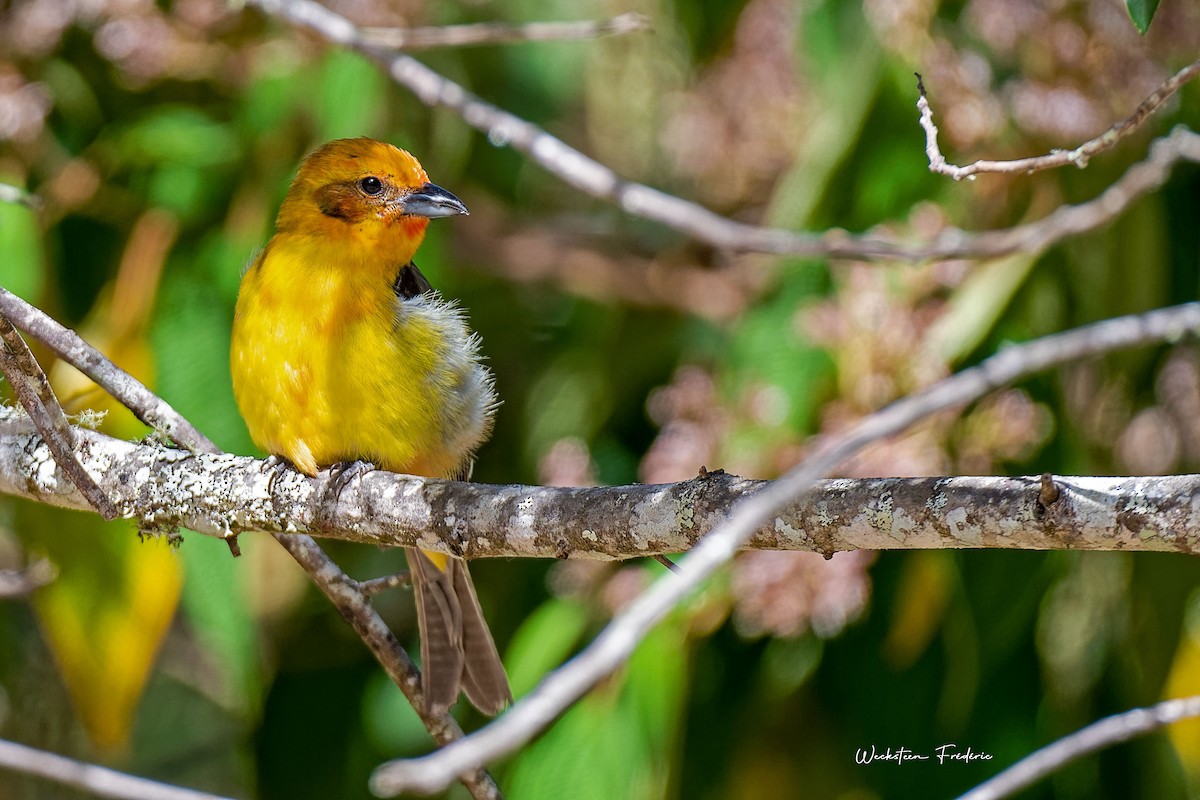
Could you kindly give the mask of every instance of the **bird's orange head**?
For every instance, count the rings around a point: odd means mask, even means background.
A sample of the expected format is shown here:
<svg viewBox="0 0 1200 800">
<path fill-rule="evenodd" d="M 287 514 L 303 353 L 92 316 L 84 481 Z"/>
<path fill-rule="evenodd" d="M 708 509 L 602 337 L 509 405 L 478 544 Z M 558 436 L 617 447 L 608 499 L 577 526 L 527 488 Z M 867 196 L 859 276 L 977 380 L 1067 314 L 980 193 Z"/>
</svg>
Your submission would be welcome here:
<svg viewBox="0 0 1200 800">
<path fill-rule="evenodd" d="M 451 193 L 429 182 L 425 171 L 411 154 L 390 144 L 367 138 L 332 140 L 307 157 L 299 169 L 277 217 L 277 234 L 315 237 L 345 253 L 373 254 L 374 259 L 386 252 L 401 263 L 409 262 L 422 240 L 429 219 L 468 213 L 464 204 Z"/>
</svg>

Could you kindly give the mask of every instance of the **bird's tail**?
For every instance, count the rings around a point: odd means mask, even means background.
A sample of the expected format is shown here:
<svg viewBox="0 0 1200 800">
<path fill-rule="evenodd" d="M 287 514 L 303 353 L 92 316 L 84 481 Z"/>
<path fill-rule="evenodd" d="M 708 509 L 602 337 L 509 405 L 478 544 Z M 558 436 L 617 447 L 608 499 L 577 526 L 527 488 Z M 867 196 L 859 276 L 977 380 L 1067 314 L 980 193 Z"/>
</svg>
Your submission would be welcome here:
<svg viewBox="0 0 1200 800">
<path fill-rule="evenodd" d="M 456 702 L 461 688 L 473 705 L 485 714 L 494 715 L 513 701 L 505 671 L 484 618 L 465 562 L 459 559 L 406 548 L 413 585 L 420 633 L 423 674 L 423 691 L 427 713 L 443 714 Z"/>
</svg>

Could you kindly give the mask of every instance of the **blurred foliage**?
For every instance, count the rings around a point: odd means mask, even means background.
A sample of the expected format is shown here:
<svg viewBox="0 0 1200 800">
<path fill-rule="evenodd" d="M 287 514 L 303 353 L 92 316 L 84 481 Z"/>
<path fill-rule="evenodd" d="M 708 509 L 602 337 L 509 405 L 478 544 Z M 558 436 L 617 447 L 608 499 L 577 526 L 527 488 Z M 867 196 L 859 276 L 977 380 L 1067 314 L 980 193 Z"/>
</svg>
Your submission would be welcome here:
<svg viewBox="0 0 1200 800">
<path fill-rule="evenodd" d="M 479 455 L 477 480 L 571 484 L 681 480 L 704 465 L 767 478 L 796 463 L 813 439 L 1012 342 L 1119 314 L 1195 299 L 1200 282 L 1200 169 L 1188 166 L 1106 229 L 1037 254 L 919 266 L 808 261 L 716 252 L 587 197 L 394 86 L 369 62 L 219 0 L 13 0 L 0 11 L 0 179 L 40 194 L 44 211 L 0 204 L 0 282 L 76 328 L 167 398 L 226 450 L 254 452 L 231 398 L 227 339 L 240 271 L 265 240 L 296 163 L 325 138 L 370 134 L 408 148 L 472 209 L 471 218 L 433 225 L 418 260 L 434 284 L 468 308 L 504 397 L 494 437 Z M 1073 145 L 1104 130 L 1200 50 L 1200 6 L 1184 2 L 1126 4 L 1143 37 L 1115 0 L 966 0 L 959 2 L 787 0 L 497 3 L 339 0 L 331 6 L 366 26 L 585 18 L 637 9 L 652 18 L 653 31 L 591 41 L 427 51 L 421 59 L 493 102 L 540 124 L 621 172 L 736 217 L 794 228 L 876 229 L 907 238 L 932 237 L 949 225 L 978 229 L 1016 224 L 1097 195 L 1173 124 L 1200 125 L 1200 87 L 1190 86 L 1141 132 L 1084 169 L 953 183 L 927 173 L 911 72 L 923 73 L 951 160 L 1016 157 Z M 838 555 L 748 553 L 655 632 L 628 665 L 496 773 L 511 797 L 946 797 L 962 791 L 1042 744 L 1110 712 L 1200 690 L 1200 571 L 1181 555 L 936 552 Z M 348 628 L 272 541 L 243 536 L 244 558 L 232 561 L 221 543 L 187 533 L 179 550 L 137 540 L 127 525 L 7 501 L 0 516 L 0 562 L 14 567 L 45 552 L 60 568 L 59 580 L 26 603 L 0 604 L 0 735 L 201 789 L 259 798 L 366 797 L 366 775 L 383 759 L 430 749 L 419 723 Z M 1167 473 L 1200 465 L 1200 365 L 1193 345 L 1117 354 L 1032 379 L 872 448 L 843 469 L 846 476 L 978 473 Z M 578 648 L 661 567 L 507 562 L 474 565 L 480 596 L 520 693 Z M 1039 798 L 1200 797 L 1200 722 L 1088 758 L 1024 795 Z M 105 409 L 113 433 L 137 438 L 144 430 L 61 364 L 51 374 L 70 410 Z M 931 750 L 947 742 L 994 757 L 969 763 L 855 764 L 857 748 Z M 333 545 L 348 572 L 365 577 L 403 568 L 399 554 Z M 410 598 L 394 592 L 377 603 L 404 643 L 417 652 Z M 3 797 L 75 797 L 79 794 L 4 773 Z"/>
</svg>

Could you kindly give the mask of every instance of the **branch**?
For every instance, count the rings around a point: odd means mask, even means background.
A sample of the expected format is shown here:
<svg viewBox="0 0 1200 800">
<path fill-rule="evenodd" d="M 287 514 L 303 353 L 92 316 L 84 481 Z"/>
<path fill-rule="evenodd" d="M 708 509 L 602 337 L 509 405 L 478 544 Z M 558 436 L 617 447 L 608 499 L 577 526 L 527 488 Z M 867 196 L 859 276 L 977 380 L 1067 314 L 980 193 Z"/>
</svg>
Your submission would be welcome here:
<svg viewBox="0 0 1200 800">
<path fill-rule="evenodd" d="M 1112 125 L 1107 131 L 1072 150 L 1056 150 L 1047 155 L 1008 161 L 981 160 L 964 167 L 949 164 L 941 152 L 937 141 L 938 129 L 934 123 L 925 87 L 920 74 L 916 74 L 919 95 L 920 125 L 926 133 L 926 151 L 930 164 L 929 171 L 952 177 L 956 181 L 981 173 L 1024 174 L 1069 165 L 1084 168 L 1092 157 L 1110 149 L 1135 130 L 1168 99 L 1186 83 L 1200 74 L 1200 61 L 1196 61 L 1181 70 L 1165 82 L 1142 102 L 1131 116 Z"/>
<path fill-rule="evenodd" d="M 577 40 L 624 34 L 650 28 L 649 20 L 644 14 L 628 12 L 604 20 L 588 21 L 527 23 L 516 25 L 494 22 L 433 27 L 392 28 L 366 27 L 361 30 L 363 43 L 368 46 L 410 51 L 423 49 L 503 44 L 519 42 Z"/>
<path fill-rule="evenodd" d="M 144 423 L 191 450 L 210 453 L 221 452 L 214 444 L 173 408 L 72 331 L 59 324 L 43 312 L 0 286 L 0 313 L 16 326 L 45 345 L 58 356 L 81 371 L 125 405 Z"/>
<path fill-rule="evenodd" d="M 371 779 L 374 792 L 389 796 L 405 791 L 439 792 L 460 773 L 503 756 L 524 745 L 580 697 L 625 662 L 641 639 L 668 613 L 731 557 L 759 529 L 770 522 L 781 510 L 812 489 L 816 481 L 867 444 L 900 431 L 917 420 L 941 410 L 961 406 L 1024 375 L 1098 353 L 1156 341 L 1176 341 L 1188 333 L 1200 332 L 1200 304 L 1195 303 L 1117 318 L 1007 348 L 984 361 L 867 416 L 842 435 L 829 438 L 815 453 L 777 480 L 736 504 L 725 520 L 681 561 L 679 573 L 661 579 L 617 616 L 581 653 L 550 675 L 500 717 L 469 736 L 424 758 L 393 761 L 378 768 Z"/>
<path fill-rule="evenodd" d="M 1065 765 L 1085 755 L 1154 731 L 1180 720 L 1200 716 L 1200 695 L 1187 698 L 1168 700 L 1147 708 L 1132 710 L 1102 719 L 1033 753 L 962 796 L 958 800 L 996 800 L 1016 793 Z"/>
<path fill-rule="evenodd" d="M 40 777 L 85 792 L 92 796 L 122 800 L 230 800 L 221 796 L 174 786 L 120 772 L 6 740 L 0 740 L 0 766 L 20 773 Z"/>
<path fill-rule="evenodd" d="M 17 398 L 47 445 L 56 463 L 93 508 L 106 520 L 114 520 L 118 513 L 115 506 L 77 459 L 75 452 L 75 438 L 72 434 L 72 429 L 44 373 L 23 339 L 9 321 L 0 313 L 0 369 L 12 387 Z"/>
<path fill-rule="evenodd" d="M 821 233 L 799 232 L 755 226 L 723 217 L 699 205 L 639 183 L 623 179 L 613 171 L 540 128 L 484 100 L 412 58 L 371 45 L 351 21 L 310 0 L 248 0 L 263 11 L 312 32 L 333 43 L 359 51 L 384 67 L 395 82 L 409 89 L 425 105 L 445 107 L 457 112 L 467 124 L 486 135 L 490 142 L 509 145 L 581 192 L 616 204 L 627 213 L 661 223 L 710 246 L 724 250 L 798 256 L 856 259 L 896 259 L 912 261 L 994 257 L 1020 251 L 1036 253 L 1065 238 L 1098 228 L 1124 212 L 1135 199 L 1163 185 L 1178 161 L 1200 162 L 1200 136 L 1181 127 L 1152 146 L 1150 157 L 1131 168 L 1099 197 L 1076 206 L 1063 206 L 1039 222 L 977 234 L 949 228 L 929 243 L 912 244 L 836 230 Z"/>
<path fill-rule="evenodd" d="M 463 730 L 449 713 L 427 714 L 422 689 L 421 673 L 386 624 L 371 605 L 360 584 L 347 576 L 310 537 L 303 535 L 285 535 L 275 534 L 275 538 L 309 574 L 318 587 L 338 610 L 370 650 L 390 678 L 402 691 L 435 741 L 444 746 L 463 738 Z M 481 766 L 464 772 L 459 778 L 475 800 L 502 800 L 502 795 L 492 776 Z"/>
<path fill-rule="evenodd" d="M 676 484 L 578 488 L 473 484 L 372 471 L 343 486 L 326 471 L 316 478 L 269 469 L 250 457 L 185 453 L 159 445 L 134 443 L 79 429 L 85 468 L 103 477 L 100 484 L 122 511 L 148 529 L 184 528 L 221 537 L 252 531 L 281 533 L 285 543 L 296 533 L 387 547 L 418 547 L 472 559 L 492 557 L 625 559 L 689 551 L 720 525 L 732 506 L 772 485 L 716 471 Z M 1200 494 L 1200 474 L 1163 477 L 1053 477 L 1057 497 L 1048 501 L 1043 477 L 959 477 L 843 479 L 820 482 L 815 492 L 783 508 L 752 532 L 745 544 L 748 549 L 817 551 L 962 548 L 1170 551 L 1200 554 L 1200 510 L 1184 500 Z M 22 416 L 11 409 L 0 409 L 0 492 L 78 510 L 89 507 L 69 480 L 47 466 L 52 463 L 45 444 Z M 368 596 L 407 582 L 402 574 L 356 584 Z"/>
</svg>

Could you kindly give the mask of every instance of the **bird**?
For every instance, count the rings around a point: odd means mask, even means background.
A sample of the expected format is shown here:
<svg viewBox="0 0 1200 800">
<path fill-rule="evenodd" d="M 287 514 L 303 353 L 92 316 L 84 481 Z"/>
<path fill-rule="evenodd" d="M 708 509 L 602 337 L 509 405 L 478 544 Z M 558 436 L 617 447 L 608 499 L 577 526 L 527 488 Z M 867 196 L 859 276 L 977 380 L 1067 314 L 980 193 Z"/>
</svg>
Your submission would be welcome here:
<svg viewBox="0 0 1200 800">
<path fill-rule="evenodd" d="M 280 207 L 273 236 L 245 270 L 240 283 L 231 336 L 231 371 L 235 398 L 254 444 L 308 476 L 316 476 L 320 469 L 363 463 L 389 471 L 437 478 L 468 479 L 476 448 L 489 437 L 497 404 L 493 375 L 481 361 L 479 337 L 469 327 L 462 308 L 438 295 L 413 261 L 430 220 L 469 213 L 462 200 L 431 182 L 415 156 L 391 144 L 366 137 L 329 141 L 303 160 Z M 422 685 L 426 713 L 446 713 L 463 691 L 477 709 L 492 716 L 513 701 L 509 682 L 463 559 L 412 548 L 406 550 L 416 604 L 423 672 Z"/>
</svg>

